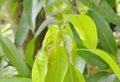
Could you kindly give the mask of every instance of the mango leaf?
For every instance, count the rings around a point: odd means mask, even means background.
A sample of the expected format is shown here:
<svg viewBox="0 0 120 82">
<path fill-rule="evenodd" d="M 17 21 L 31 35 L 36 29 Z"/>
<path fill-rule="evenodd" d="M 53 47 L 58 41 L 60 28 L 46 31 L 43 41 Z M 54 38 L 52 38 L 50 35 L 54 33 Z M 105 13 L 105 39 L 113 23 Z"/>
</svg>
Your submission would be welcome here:
<svg viewBox="0 0 120 82">
<path fill-rule="evenodd" d="M 101 58 L 90 52 L 86 51 L 79 51 L 76 53 L 86 61 L 86 63 L 88 63 L 95 67 L 96 65 L 99 69 L 103 70 L 106 70 L 110 68 L 108 64 Z"/>
<path fill-rule="evenodd" d="M 67 25 L 63 26 L 60 28 L 60 29 L 62 36 L 62 38 L 64 42 L 67 54 L 68 54 L 70 62 L 74 62 L 72 61 L 76 53 L 76 47 L 77 49 L 76 45 L 76 41 L 75 43 L 74 38 L 71 30 L 69 26 Z"/>
<path fill-rule="evenodd" d="M 47 73 L 47 69 L 48 59 L 46 52 L 42 51 L 38 51 L 36 59 L 32 70 L 32 82 L 45 82 L 45 78 Z"/>
<path fill-rule="evenodd" d="M 26 64 L 25 63 L 17 49 L 14 45 L 9 39 L 5 38 L 2 38 L 1 36 L 0 40 L 0 44 L 4 52 L 4 53 L 9 60 L 12 65 L 15 66 L 16 70 L 17 69 L 21 76 L 30 77 L 30 71 Z"/>
<path fill-rule="evenodd" d="M 20 47 L 23 43 L 27 36 L 29 30 L 30 30 L 31 28 L 34 33 L 35 25 L 35 21 L 38 14 L 42 8 L 43 4 L 44 1 L 42 0 L 25 0 L 23 1 L 24 7 L 24 8 L 20 22 L 20 24 L 16 33 L 15 40 L 15 45 L 18 47 Z"/>
<path fill-rule="evenodd" d="M 86 15 L 71 15 L 69 19 L 70 22 L 72 23 L 80 37 L 82 41 L 85 46 L 85 47 L 90 48 L 96 48 L 97 44 L 97 34 L 96 27 L 94 23 L 90 17 Z"/>
<path fill-rule="evenodd" d="M 106 0 L 112 8 L 115 7 L 115 1 L 117 0 Z"/>
<path fill-rule="evenodd" d="M 79 36 L 74 27 L 70 22 L 69 24 L 71 29 L 74 37 L 75 42 L 77 43 L 77 47 L 80 48 L 85 48 L 85 46 L 84 46 L 82 41 Z"/>
<path fill-rule="evenodd" d="M 60 28 L 61 32 L 61 33 L 66 34 L 67 34 L 73 39 L 74 38 L 73 35 L 72 31 L 69 25 L 64 25 Z"/>
<path fill-rule="evenodd" d="M 119 79 L 120 81 L 120 69 L 116 62 L 110 57 L 112 56 L 109 56 L 109 54 L 99 49 L 83 49 L 83 51 L 88 51 L 93 53 L 103 59 L 111 68 L 116 75 Z M 81 48 L 81 50 L 82 50 L 82 49 Z"/>
<path fill-rule="evenodd" d="M 115 74 L 104 72 L 99 72 L 95 74 L 86 78 L 86 82 L 120 82 L 116 76 L 115 75 Z"/>
<path fill-rule="evenodd" d="M 49 27 L 49 29 L 46 34 L 44 39 L 42 49 L 46 48 L 49 48 L 47 46 L 54 43 L 56 36 L 57 30 L 58 32 L 58 27 L 54 25 L 54 26 Z M 48 49 L 48 50 L 49 50 L 50 49 Z"/>
<path fill-rule="evenodd" d="M 101 0 L 101 1 L 97 7 L 91 0 L 79 0 L 79 1 L 87 6 L 93 10 L 97 12 L 110 22 L 119 26 L 120 26 L 120 20 L 117 15 L 113 10 L 109 4 L 108 4 L 106 0 Z"/>
<path fill-rule="evenodd" d="M 57 44 L 54 44 L 54 46 L 50 53 L 47 55 L 49 55 L 48 62 L 48 70 L 47 75 L 45 81 L 46 82 L 63 82 L 65 75 L 67 71 L 69 62 L 68 61 L 68 57 L 66 52 L 65 49 Z"/>
<path fill-rule="evenodd" d="M 32 67 L 34 61 L 33 60 L 34 48 L 34 44 L 36 40 L 36 38 L 33 38 L 27 45 L 25 53 L 25 59 L 28 65 Z"/>
<path fill-rule="evenodd" d="M 63 82 L 85 82 L 84 76 L 79 72 L 81 71 L 79 71 L 71 64 L 70 63 L 66 74 Z"/>
<path fill-rule="evenodd" d="M 109 74 L 106 72 L 99 72 L 95 74 L 86 78 L 86 82 L 98 82 L 101 78 L 105 77 L 107 77 L 105 76 Z"/>
<path fill-rule="evenodd" d="M 45 0 L 45 11 L 47 11 L 52 5 L 53 7 L 53 4 L 57 1 L 55 0 Z"/>
<path fill-rule="evenodd" d="M 32 80 L 28 78 L 16 77 L 0 77 L 0 82 L 32 82 Z"/>
<path fill-rule="evenodd" d="M 117 55 L 117 46 L 115 40 L 115 39 L 109 25 L 105 19 L 97 13 L 93 11 L 89 11 L 88 14 L 90 16 L 91 16 L 95 23 L 96 24 L 99 41 L 98 44 L 98 48 L 105 50 L 107 52 L 108 52 L 113 55 Z"/>
</svg>

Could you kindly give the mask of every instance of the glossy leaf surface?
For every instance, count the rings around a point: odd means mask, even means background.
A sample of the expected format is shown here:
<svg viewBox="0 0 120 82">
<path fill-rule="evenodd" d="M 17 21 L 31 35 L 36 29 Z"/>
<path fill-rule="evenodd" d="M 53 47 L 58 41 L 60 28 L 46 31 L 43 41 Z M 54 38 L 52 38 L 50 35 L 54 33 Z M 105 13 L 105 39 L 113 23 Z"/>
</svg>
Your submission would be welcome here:
<svg viewBox="0 0 120 82">
<path fill-rule="evenodd" d="M 49 55 L 48 62 L 48 70 L 47 75 L 45 81 L 46 82 L 63 82 L 64 78 L 68 68 L 68 57 L 66 52 L 65 49 L 60 46 L 56 44 L 55 44 Z"/>
<path fill-rule="evenodd" d="M 71 15 L 69 19 L 71 23 L 72 23 L 80 37 L 84 45 L 88 48 L 96 48 L 97 44 L 97 34 L 96 27 L 94 23 L 90 17 L 86 15 Z"/>
<path fill-rule="evenodd" d="M 32 70 L 32 82 L 45 82 L 45 78 L 47 73 L 47 68 L 48 60 L 46 52 L 42 51 L 38 51 L 36 59 Z"/>
</svg>

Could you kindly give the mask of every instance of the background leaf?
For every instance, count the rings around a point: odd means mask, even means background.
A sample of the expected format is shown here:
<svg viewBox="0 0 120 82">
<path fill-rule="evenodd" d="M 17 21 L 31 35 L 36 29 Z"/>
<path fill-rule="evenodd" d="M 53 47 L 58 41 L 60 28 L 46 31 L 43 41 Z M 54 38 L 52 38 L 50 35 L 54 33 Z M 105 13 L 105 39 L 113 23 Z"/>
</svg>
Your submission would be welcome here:
<svg viewBox="0 0 120 82">
<path fill-rule="evenodd" d="M 106 0 L 112 8 L 115 6 L 115 0 Z"/>
<path fill-rule="evenodd" d="M 82 41 L 79 36 L 73 25 L 71 23 L 69 24 L 73 34 L 75 42 L 77 43 L 77 47 L 80 48 L 85 48 L 85 47 L 82 42 Z"/>
<path fill-rule="evenodd" d="M 21 75 L 26 77 L 30 77 L 30 71 L 28 67 L 26 65 L 20 54 L 17 49 L 12 42 L 8 39 L 6 38 L 2 38 L 1 36 L 0 40 L 0 44 L 4 52 L 4 53 L 9 60 L 12 65 L 15 66 L 15 67 L 18 71 L 20 74 Z"/>
<path fill-rule="evenodd" d="M 2 6 L 7 0 L 0 0 L 0 11 Z"/>
<path fill-rule="evenodd" d="M 96 82 L 101 81 L 99 80 L 107 75 L 109 74 L 106 72 L 99 72 L 95 74 L 91 76 L 90 75 L 87 79 L 86 77 L 86 82 Z"/>
<path fill-rule="evenodd" d="M 27 45 L 25 53 L 25 59 L 28 65 L 32 67 L 33 65 L 34 59 L 33 61 L 34 48 L 36 46 L 34 46 L 36 39 L 37 38 L 33 38 Z"/>
<path fill-rule="evenodd" d="M 98 66 L 99 69 L 104 70 L 109 69 L 110 68 L 108 64 L 101 58 L 90 52 L 86 51 L 79 51 L 76 53 L 86 61 L 86 63 L 90 64 L 95 67 L 96 66 Z"/>
<path fill-rule="evenodd" d="M 0 82 L 32 82 L 32 80 L 28 78 L 16 77 L 0 77 Z"/>
<path fill-rule="evenodd" d="M 93 11 L 89 11 L 88 13 L 90 17 L 91 16 L 95 23 L 97 28 L 98 37 L 99 39 L 98 44 L 98 48 L 105 50 L 107 52 L 108 52 L 113 55 L 117 55 L 117 46 L 115 40 L 115 39 L 109 25 L 105 19 L 97 13 Z"/>
<path fill-rule="evenodd" d="M 111 23 L 115 24 L 119 26 L 120 26 L 120 20 L 116 13 L 115 13 L 111 7 L 107 2 L 106 0 L 101 0 L 101 1 L 97 7 L 91 0 L 79 0 L 80 2 L 84 4 L 88 7 L 97 12 L 101 15 L 108 21 Z"/>
<path fill-rule="evenodd" d="M 103 59 L 111 68 L 116 75 L 119 79 L 120 81 L 120 69 L 116 62 L 105 52 L 99 49 L 85 49 L 87 50 L 83 49 L 86 51 L 89 51 L 93 53 Z"/>
<path fill-rule="evenodd" d="M 54 19 L 55 21 L 55 19 L 51 17 L 51 18 L 46 19 L 40 26 L 35 34 L 35 38 L 36 37 L 46 28 L 44 27 L 48 27 L 46 26 L 53 21 Z"/>
<path fill-rule="evenodd" d="M 35 21 L 38 14 L 42 8 L 44 0 L 43 2 L 43 0 L 37 1 L 39 0 L 25 0 L 23 1 L 24 7 L 24 8 L 20 22 L 20 24 L 16 33 L 15 40 L 15 44 L 18 48 L 19 47 L 22 45 L 26 38 L 29 30 L 31 29 L 33 32 L 34 34 L 35 26 Z"/>
<path fill-rule="evenodd" d="M 11 12 L 13 18 L 15 16 L 15 12 L 18 5 L 18 0 L 12 0 L 11 5 Z"/>
</svg>

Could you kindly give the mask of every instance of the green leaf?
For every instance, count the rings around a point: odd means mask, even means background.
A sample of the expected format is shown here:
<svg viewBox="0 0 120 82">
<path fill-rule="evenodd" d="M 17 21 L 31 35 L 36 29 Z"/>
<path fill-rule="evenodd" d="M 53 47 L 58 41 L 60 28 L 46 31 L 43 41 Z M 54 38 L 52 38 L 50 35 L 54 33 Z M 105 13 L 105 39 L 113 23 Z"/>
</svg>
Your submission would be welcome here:
<svg viewBox="0 0 120 82">
<path fill-rule="evenodd" d="M 110 22 L 119 26 L 120 26 L 120 20 L 117 15 L 113 10 L 109 4 L 108 4 L 106 0 L 101 0 L 101 1 L 97 7 L 91 0 L 79 0 L 79 1 L 87 6 L 93 10 L 97 12 Z"/>
<path fill-rule="evenodd" d="M 116 77 L 115 74 L 104 72 L 99 72 L 93 75 L 88 77 L 87 76 L 86 82 L 120 82 Z"/>
<path fill-rule="evenodd" d="M 69 57 L 70 62 L 74 62 L 72 61 L 76 53 L 76 47 L 77 49 L 76 45 L 76 41 L 75 43 L 74 38 L 72 32 L 72 31 L 68 25 L 64 25 L 66 26 L 62 26 L 60 29 L 60 32 L 62 36 L 63 41 L 62 39 L 63 42 L 64 40 L 64 46 L 65 44 L 66 51 Z"/>
<path fill-rule="evenodd" d="M 36 40 L 36 38 L 33 38 L 27 45 L 25 53 L 25 59 L 28 65 L 32 67 L 34 61 L 33 60 L 34 48 L 35 47 L 34 44 Z"/>
<path fill-rule="evenodd" d="M 97 34 L 96 27 L 94 23 L 90 17 L 86 15 L 71 15 L 69 19 L 71 23 L 72 23 L 80 37 L 83 42 L 84 45 L 88 48 L 96 48 L 97 44 Z"/>
<path fill-rule="evenodd" d="M 23 19 L 22 18 L 20 24 L 21 26 L 19 26 L 15 36 L 15 45 L 16 45 L 16 47 L 20 47 L 23 44 L 24 41 L 27 38 L 27 35 L 30 28 L 29 28 L 29 25 L 27 23 L 26 24 L 23 24 L 23 23 L 25 23 L 25 21 L 26 19 L 24 18 L 24 16 L 22 15 Z M 22 24 L 23 24 L 23 25 Z"/>
<path fill-rule="evenodd" d="M 117 15 L 120 16 L 120 0 L 116 0 L 115 4 Z"/>
<path fill-rule="evenodd" d="M 0 65 L 2 61 L 3 60 L 3 56 L 0 56 Z"/>
<path fill-rule="evenodd" d="M 109 74 L 106 72 L 99 72 L 95 74 L 86 78 L 86 82 L 99 82 L 100 79 L 104 77 L 107 77 L 105 76 Z"/>
<path fill-rule="evenodd" d="M 32 82 L 32 80 L 28 78 L 16 77 L 0 77 L 0 82 Z"/>
<path fill-rule="evenodd" d="M 77 54 L 85 60 L 85 61 L 93 66 L 97 66 L 98 68 L 102 70 L 106 70 L 110 68 L 108 64 L 101 58 L 90 52 L 86 51 L 78 51 Z"/>
<path fill-rule="evenodd" d="M 0 40 L 0 44 L 4 52 L 4 53 L 9 60 L 12 65 L 16 67 L 16 68 L 20 74 L 21 76 L 30 77 L 30 72 L 24 61 L 21 56 L 17 49 L 14 45 L 9 39 L 5 38 L 2 38 L 1 36 Z"/>
<path fill-rule="evenodd" d="M 115 39 L 109 25 L 105 19 L 97 13 L 93 11 L 89 11 L 88 13 L 90 17 L 91 16 L 95 23 L 96 24 L 99 41 L 98 44 L 98 48 L 105 50 L 107 52 L 108 52 L 113 55 L 117 55 L 117 46 L 115 40 Z"/>
<path fill-rule="evenodd" d="M 46 52 L 42 51 L 38 51 L 36 59 L 32 70 L 32 82 L 45 82 L 45 79 L 47 72 L 48 58 Z"/>
<path fill-rule="evenodd" d="M 49 55 L 48 62 L 48 70 L 47 75 L 45 81 L 46 82 L 63 82 L 65 75 L 67 71 L 69 62 L 68 61 L 68 57 L 66 52 L 65 49 L 57 44 L 54 44 L 54 46 L 50 53 L 47 54 Z"/>
<path fill-rule="evenodd" d="M 109 56 L 109 54 L 99 49 L 83 49 L 83 51 L 86 50 L 84 51 L 89 51 L 93 53 L 101 58 L 110 66 L 113 71 L 117 76 L 119 79 L 120 81 L 120 69 L 116 62 Z"/>
<path fill-rule="evenodd" d="M 77 43 L 77 47 L 80 48 L 85 48 L 85 46 L 83 44 L 81 39 L 80 38 L 73 25 L 71 23 L 69 24 L 73 34 L 75 42 Z"/>
<path fill-rule="evenodd" d="M 54 6 L 52 5 L 57 1 L 55 0 L 45 0 L 45 11 L 46 11 L 50 10 L 48 9 L 52 7 L 50 6 Z"/>
<path fill-rule="evenodd" d="M 31 7 L 32 5 L 32 9 L 29 9 L 32 11 L 31 14 L 32 27 L 31 28 L 33 32 L 35 28 L 35 24 L 36 18 L 42 8 L 44 4 L 44 0 L 33 0 L 31 1 L 32 3 Z M 27 8 L 30 6 L 27 5 L 30 0 L 25 0 L 26 2 L 25 1 L 26 6 L 26 10 L 24 11 L 27 11 Z M 30 13 L 28 12 L 27 12 L 28 14 Z"/>
<path fill-rule="evenodd" d="M 48 48 L 50 47 L 46 47 L 51 44 L 52 45 L 56 39 L 56 34 L 59 28 L 58 27 L 54 25 L 54 26 L 49 27 L 49 28 L 45 36 L 43 43 L 42 49 L 47 48 Z M 50 49 L 48 49 L 48 50 L 49 50 Z"/>
<path fill-rule="evenodd" d="M 117 0 L 106 0 L 112 8 L 115 7 L 115 1 Z"/>
<path fill-rule="evenodd" d="M 11 5 L 11 12 L 13 18 L 15 16 L 15 12 L 18 5 L 18 0 L 12 0 Z"/>
<path fill-rule="evenodd" d="M 84 76 L 79 72 L 81 71 L 79 71 L 71 64 L 70 63 L 66 74 L 63 82 L 85 82 Z"/>
<path fill-rule="evenodd" d="M 24 8 L 21 19 L 20 20 L 20 24 L 16 33 L 15 40 L 15 45 L 18 47 L 20 47 L 23 43 L 25 40 L 27 36 L 28 32 L 30 29 L 34 32 L 35 26 L 35 21 L 38 14 L 42 8 L 44 0 L 43 2 L 43 0 L 37 1 L 39 0 L 24 0 L 23 5 L 24 3 Z"/>
</svg>

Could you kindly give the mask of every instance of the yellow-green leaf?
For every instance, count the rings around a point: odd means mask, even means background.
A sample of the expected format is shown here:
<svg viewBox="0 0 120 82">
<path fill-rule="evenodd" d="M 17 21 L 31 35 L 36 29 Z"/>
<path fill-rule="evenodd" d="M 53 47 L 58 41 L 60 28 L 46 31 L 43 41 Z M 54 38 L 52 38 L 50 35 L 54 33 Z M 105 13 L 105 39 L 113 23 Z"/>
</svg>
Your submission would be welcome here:
<svg viewBox="0 0 120 82">
<path fill-rule="evenodd" d="M 43 49 L 47 47 L 48 49 L 48 45 L 52 45 L 54 43 L 56 36 L 57 30 L 58 32 L 58 27 L 54 25 L 54 26 L 49 27 L 49 28 L 46 34 L 44 39 L 42 49 L 43 47 Z"/>
<path fill-rule="evenodd" d="M 20 77 L 0 77 L 0 82 L 32 82 L 32 80 L 28 78 Z"/>
<path fill-rule="evenodd" d="M 66 74 L 63 82 L 85 82 L 84 76 L 79 72 L 81 71 L 79 71 L 71 64 L 70 63 Z"/>
<path fill-rule="evenodd" d="M 80 37 L 83 42 L 84 45 L 88 48 L 96 48 L 97 44 L 97 34 L 96 27 L 93 21 L 89 16 L 85 15 L 71 15 L 69 19 L 70 21 L 73 25 Z"/>
<path fill-rule="evenodd" d="M 55 44 L 53 48 L 49 54 L 48 63 L 48 70 L 47 75 L 45 81 L 46 82 L 63 82 L 64 78 L 68 68 L 68 57 L 66 52 L 64 48 L 56 44 Z"/>
<path fill-rule="evenodd" d="M 32 82 L 45 82 L 45 78 L 47 73 L 47 68 L 48 60 L 46 52 L 42 51 L 38 51 L 36 59 L 32 70 Z"/>
</svg>

